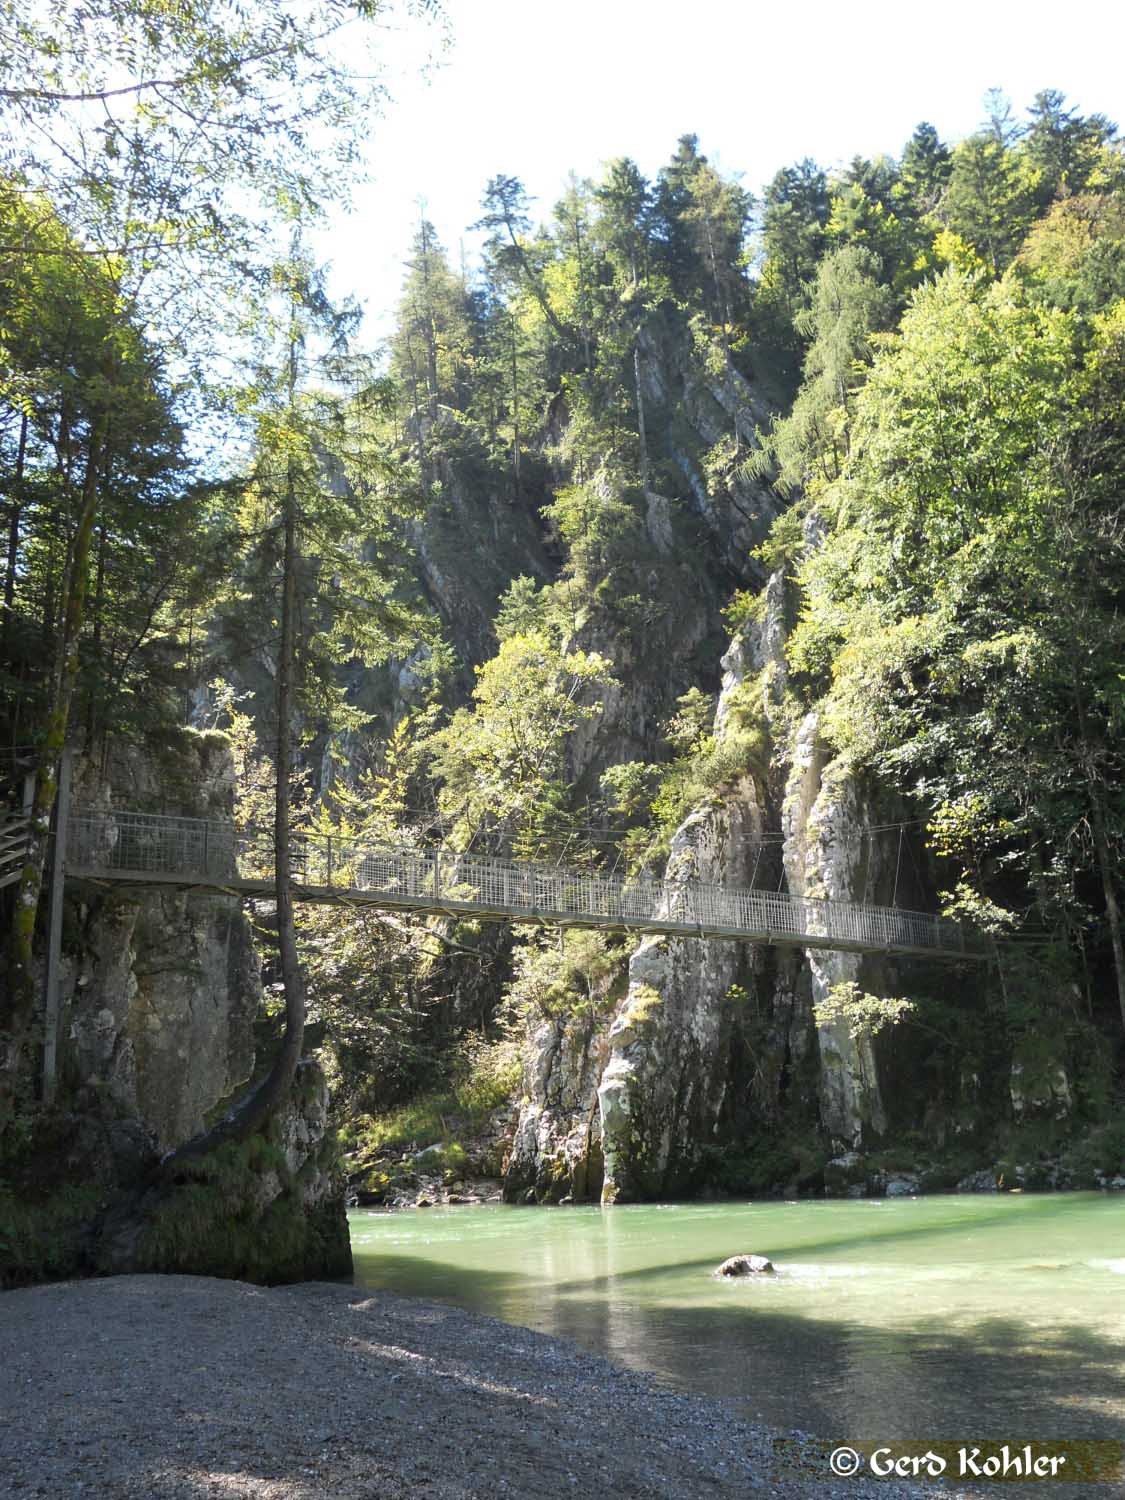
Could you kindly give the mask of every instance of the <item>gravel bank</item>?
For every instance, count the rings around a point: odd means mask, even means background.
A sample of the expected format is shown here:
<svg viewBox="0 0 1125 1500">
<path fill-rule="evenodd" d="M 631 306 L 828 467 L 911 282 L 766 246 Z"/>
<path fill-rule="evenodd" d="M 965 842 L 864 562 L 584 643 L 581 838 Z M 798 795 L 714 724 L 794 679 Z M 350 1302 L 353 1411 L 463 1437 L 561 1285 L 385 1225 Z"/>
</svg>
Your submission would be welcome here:
<svg viewBox="0 0 1125 1500">
<path fill-rule="evenodd" d="M 256 1500 L 350 1500 L 354 1497 L 423 1500 L 555 1500 L 561 1496 L 666 1497 L 680 1499 L 805 1493 L 827 1500 L 891 1499 L 957 1492 L 919 1485 L 830 1480 L 823 1456 L 793 1444 L 779 1454 L 770 1431 L 740 1423 L 717 1401 L 667 1392 L 568 1343 L 448 1307 L 323 1282 L 273 1289 L 195 1277 L 136 1276 L 30 1288 L 0 1295 L 0 1492 L 5 1497 L 184 1497 L 252 1497 Z"/>
</svg>

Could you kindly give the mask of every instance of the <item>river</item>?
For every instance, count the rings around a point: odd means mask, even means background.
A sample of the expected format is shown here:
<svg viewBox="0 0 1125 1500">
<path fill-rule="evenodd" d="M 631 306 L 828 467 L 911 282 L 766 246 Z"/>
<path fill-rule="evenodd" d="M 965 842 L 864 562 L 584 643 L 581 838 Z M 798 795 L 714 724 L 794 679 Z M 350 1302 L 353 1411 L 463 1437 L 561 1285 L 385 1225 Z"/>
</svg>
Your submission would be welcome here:
<svg viewBox="0 0 1125 1500">
<path fill-rule="evenodd" d="M 357 1210 L 350 1215 L 356 1284 L 441 1300 L 578 1342 L 624 1365 L 646 1370 L 668 1385 L 733 1399 L 749 1418 L 820 1435 L 860 1438 L 1035 1438 L 1120 1437 L 1125 1429 L 1125 1195 L 953 1195 L 907 1199 L 535 1208 L 464 1206 L 387 1213 Z M 767 1254 L 779 1269 L 777 1277 L 727 1281 L 709 1275 L 722 1259 L 739 1252 Z"/>
</svg>

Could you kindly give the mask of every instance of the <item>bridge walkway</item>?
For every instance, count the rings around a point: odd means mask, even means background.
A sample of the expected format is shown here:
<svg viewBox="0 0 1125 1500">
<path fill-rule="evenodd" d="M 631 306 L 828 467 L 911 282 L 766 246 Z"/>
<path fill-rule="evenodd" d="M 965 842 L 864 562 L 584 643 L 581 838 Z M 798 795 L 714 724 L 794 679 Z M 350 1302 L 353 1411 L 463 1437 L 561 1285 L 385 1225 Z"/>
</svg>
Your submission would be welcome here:
<svg viewBox="0 0 1125 1500">
<path fill-rule="evenodd" d="M 291 875 L 295 899 L 487 919 L 586 927 L 844 951 L 909 954 L 947 960 L 984 959 L 984 950 L 958 923 L 921 912 L 695 882 L 623 877 L 457 852 L 443 848 L 405 849 L 345 838 L 295 835 Z M 241 830 L 231 823 L 144 813 L 77 809 L 71 813 L 66 850 L 67 878 L 129 886 L 163 885 L 183 889 L 268 897 L 275 888 L 270 833 Z"/>
</svg>

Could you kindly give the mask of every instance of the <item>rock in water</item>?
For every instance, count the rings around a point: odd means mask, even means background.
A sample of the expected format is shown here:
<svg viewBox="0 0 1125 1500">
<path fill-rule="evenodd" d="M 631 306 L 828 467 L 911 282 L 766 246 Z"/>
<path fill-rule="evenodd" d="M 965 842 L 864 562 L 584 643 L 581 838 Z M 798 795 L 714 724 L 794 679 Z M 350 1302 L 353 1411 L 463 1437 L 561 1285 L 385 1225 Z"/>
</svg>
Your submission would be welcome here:
<svg viewBox="0 0 1125 1500">
<path fill-rule="evenodd" d="M 770 1260 L 766 1257 L 754 1254 L 742 1254 L 728 1258 L 714 1271 L 716 1276 L 730 1277 L 767 1274 L 771 1275 L 776 1274 L 775 1268 Z"/>
</svg>

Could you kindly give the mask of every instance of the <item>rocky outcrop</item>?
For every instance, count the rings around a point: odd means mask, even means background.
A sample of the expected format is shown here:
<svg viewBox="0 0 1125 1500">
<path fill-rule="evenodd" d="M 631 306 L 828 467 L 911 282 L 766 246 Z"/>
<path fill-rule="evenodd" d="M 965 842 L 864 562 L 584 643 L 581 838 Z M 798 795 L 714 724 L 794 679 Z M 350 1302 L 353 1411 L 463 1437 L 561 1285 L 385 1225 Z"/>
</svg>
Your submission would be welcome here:
<svg viewBox="0 0 1125 1500">
<path fill-rule="evenodd" d="M 604 1168 L 601 1198 L 609 1203 L 696 1190 L 719 1153 L 753 1153 L 781 1132 L 802 1132 L 828 1154 L 875 1147 L 888 1131 L 878 1060 L 872 1043 L 842 1023 L 816 1025 L 815 1008 L 837 985 L 852 983 L 880 994 L 893 993 L 894 976 L 885 959 L 821 950 L 758 948 L 742 943 L 652 936 L 641 941 L 630 961 L 626 994 L 606 1026 L 583 1031 L 579 1048 L 560 1017 L 539 1025 L 529 1037 L 527 1088 L 512 1155 L 510 1197 L 532 1188 L 536 1197 L 592 1196 L 592 1175 L 575 1169 L 596 1146 Z M 798 714 L 787 688 L 784 643 L 791 602 L 781 573 L 769 578 L 755 619 L 735 637 L 725 656 L 714 731 L 722 744 L 747 747 L 744 768 L 693 809 L 672 838 L 666 880 L 775 889 L 816 898 L 890 903 L 901 875 L 902 851 L 874 841 L 867 831 L 903 813 L 885 792 L 877 795 L 825 749 L 816 713 Z M 597 1120 L 589 1111 L 596 1090 Z"/>
<path fill-rule="evenodd" d="M 758 443 L 757 431 L 768 423 L 772 410 L 718 345 L 711 347 L 703 359 L 693 339 L 681 328 L 664 328 L 654 325 L 641 332 L 638 347 L 641 388 L 653 430 L 660 431 L 667 458 L 695 513 L 707 528 L 723 561 L 740 576 L 748 573 L 764 582 L 763 574 L 749 553 L 761 542 L 778 510 L 778 499 L 767 484 L 745 477 L 741 461 Z M 650 501 L 649 516 L 652 527 L 653 510 Z"/>
<path fill-rule="evenodd" d="M 608 1045 L 604 1025 L 592 1014 L 575 1015 L 538 1015 L 529 1023 L 523 1097 L 505 1170 L 504 1197 L 510 1201 L 558 1202 L 565 1196 L 582 1202 L 600 1195 L 604 1172 L 601 1117 L 598 1106 L 598 1086 L 604 1069 Z"/>
<path fill-rule="evenodd" d="M 42 1210 L 45 1223 L 65 1219 L 69 1259 L 39 1265 L 29 1253 L 16 1279 L 96 1270 L 169 1269 L 277 1280 L 343 1274 L 350 1266 L 343 1184 L 328 1120 L 327 1085 L 316 1063 L 302 1062 L 289 1100 L 262 1135 L 196 1160 L 171 1182 L 157 1169 L 160 1158 L 202 1131 L 223 1105 L 248 1086 L 255 1072 L 255 1030 L 262 998 L 257 958 L 240 898 L 170 891 L 161 887 L 123 889 L 72 885 L 68 887 L 61 992 L 58 1103 L 41 1122 L 27 1162 L 27 1212 Z M 142 747 L 116 747 L 101 764 L 76 767 L 76 804 L 110 812 L 120 807 L 201 819 L 233 816 L 234 776 L 229 746 L 223 736 L 182 731 L 158 736 Z"/>
<path fill-rule="evenodd" d="M 102 1273 L 125 1274 L 149 1271 L 214 1275 L 271 1283 L 349 1276 L 352 1266 L 341 1162 L 328 1125 L 328 1087 L 318 1063 L 307 1060 L 299 1065 L 288 1102 L 273 1116 L 261 1134 L 183 1164 L 174 1179 L 162 1181 L 111 1205 L 100 1224 L 93 1253 L 95 1266 Z"/>
<path fill-rule="evenodd" d="M 696 1178 L 701 1147 L 712 1140 L 726 1111 L 729 1053 L 738 1004 L 731 992 L 736 985 L 754 985 L 761 960 L 742 943 L 659 937 L 645 938 L 630 961 L 628 994 L 608 1031 L 609 1057 L 598 1090 L 605 1163 L 604 1202 L 684 1192 Z M 764 812 L 752 782 L 745 781 L 737 794 L 716 808 L 694 812 L 673 837 L 667 879 L 726 885 L 749 884 L 763 829 Z"/>
<path fill-rule="evenodd" d="M 261 1000 L 260 979 L 249 927 L 238 898 L 176 892 L 157 887 L 127 890 L 72 887 L 69 893 L 60 1044 L 64 1090 L 77 1109 L 108 1108 L 137 1121 L 161 1151 L 171 1149 L 199 1131 L 208 1112 L 251 1075 L 254 1059 L 253 1028 Z M 79 765 L 76 776 L 76 803 L 108 810 L 118 807 L 205 818 L 233 817 L 234 778 L 228 743 L 221 735 L 186 732 L 162 736 L 142 749 L 118 747 L 103 766 Z"/>
<path fill-rule="evenodd" d="M 787 889 L 795 895 L 852 902 L 864 901 L 875 877 L 864 829 L 877 821 L 854 780 L 841 765 L 829 762 L 819 737 L 818 715 L 810 712 L 801 722 L 794 738 L 782 815 L 784 838 L 783 855 Z M 886 1124 L 871 1040 L 855 1039 L 844 1022 L 818 1025 L 820 1120 L 833 1145 L 858 1146 L 866 1134 L 882 1134 Z M 868 960 L 858 954 L 809 948 L 806 953 L 813 1007 L 826 1000 L 834 985 L 857 981 Z"/>
</svg>

